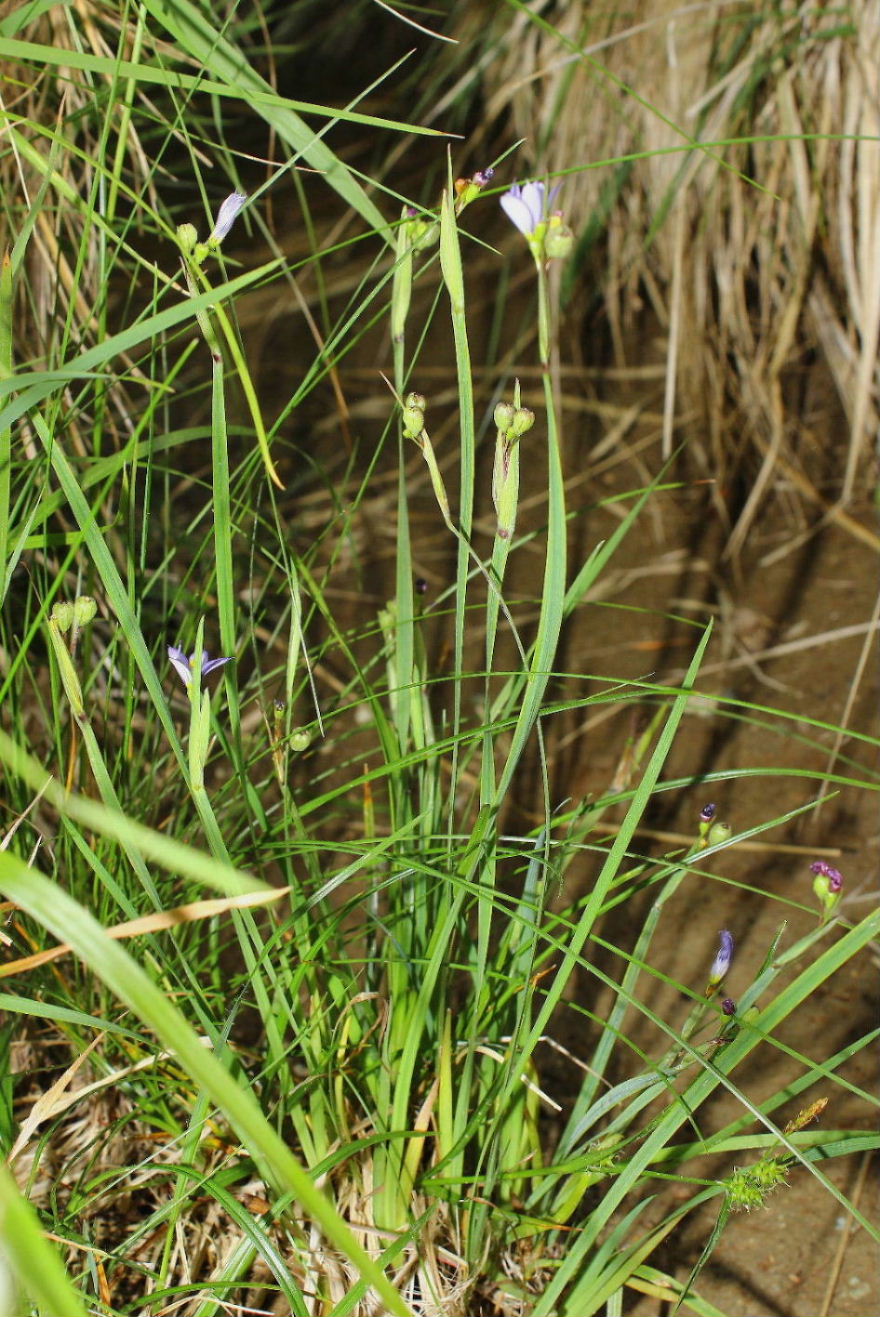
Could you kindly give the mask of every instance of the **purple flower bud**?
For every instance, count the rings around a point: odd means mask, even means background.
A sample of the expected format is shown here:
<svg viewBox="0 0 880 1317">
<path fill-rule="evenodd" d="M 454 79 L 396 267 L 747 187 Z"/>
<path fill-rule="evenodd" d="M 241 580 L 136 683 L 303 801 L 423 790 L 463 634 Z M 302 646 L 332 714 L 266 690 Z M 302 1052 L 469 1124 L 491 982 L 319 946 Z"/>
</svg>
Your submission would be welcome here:
<svg viewBox="0 0 880 1317">
<path fill-rule="evenodd" d="M 715 803 L 709 803 L 703 807 L 700 813 L 700 822 L 705 823 L 711 822 L 715 816 L 717 807 Z"/>
<path fill-rule="evenodd" d="M 723 929 L 720 933 L 720 946 L 711 967 L 709 979 L 710 990 L 716 988 L 726 976 L 731 966 L 734 950 L 734 940 L 730 932 Z"/>
<path fill-rule="evenodd" d="M 212 245 L 221 243 L 230 230 L 234 222 L 247 200 L 246 194 L 239 192 L 235 192 L 224 200 L 220 207 L 214 227 L 209 240 Z"/>
<path fill-rule="evenodd" d="M 721 1009 L 724 1014 L 728 1016 L 732 1016 L 735 1015 L 737 1009 L 736 1002 L 729 998 L 725 998 L 721 1004 Z"/>
<path fill-rule="evenodd" d="M 472 182 L 478 187 L 483 187 L 489 184 L 494 177 L 495 171 L 493 167 L 490 166 L 483 170 L 476 171 L 472 178 Z"/>
<path fill-rule="evenodd" d="M 186 687 L 190 687 L 192 680 L 192 665 L 196 657 L 195 653 L 188 657 L 183 650 L 175 646 L 168 646 L 167 651 L 170 662 Z M 208 652 L 203 650 L 201 658 L 201 675 L 204 676 L 231 661 L 233 656 L 221 657 L 210 659 Z"/>
<path fill-rule="evenodd" d="M 843 877 L 839 870 L 822 860 L 817 860 L 810 865 L 810 869 L 813 874 L 824 876 L 828 881 L 828 889 L 831 894 L 836 894 L 841 891 L 843 883 Z"/>
</svg>

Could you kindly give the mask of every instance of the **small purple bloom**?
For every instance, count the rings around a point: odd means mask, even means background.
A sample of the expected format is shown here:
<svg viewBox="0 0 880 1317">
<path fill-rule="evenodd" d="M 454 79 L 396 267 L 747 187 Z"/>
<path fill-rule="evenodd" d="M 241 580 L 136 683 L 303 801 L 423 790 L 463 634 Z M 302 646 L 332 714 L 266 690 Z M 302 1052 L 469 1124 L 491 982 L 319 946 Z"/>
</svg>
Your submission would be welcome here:
<svg viewBox="0 0 880 1317">
<path fill-rule="evenodd" d="M 220 207 L 214 227 L 209 242 L 217 244 L 221 243 L 230 230 L 234 222 L 247 200 L 246 194 L 239 192 L 235 192 L 224 200 Z"/>
<path fill-rule="evenodd" d="M 473 176 L 472 181 L 476 186 L 481 188 L 489 184 L 494 177 L 495 171 L 494 167 L 489 166 L 482 170 L 476 171 Z"/>
<path fill-rule="evenodd" d="M 822 860 L 817 860 L 810 865 L 810 869 L 813 874 L 823 876 L 828 879 L 828 891 L 832 894 L 836 894 L 841 891 L 843 884 L 843 877 L 839 870 Z"/>
<path fill-rule="evenodd" d="M 729 971 L 732 962 L 734 950 L 734 939 L 729 931 L 724 930 L 720 932 L 720 945 L 710 971 L 709 982 L 711 988 L 717 987 L 723 980 Z"/>
<path fill-rule="evenodd" d="M 196 657 L 195 653 L 188 657 L 183 650 L 175 646 L 168 646 L 167 651 L 170 662 L 187 688 L 192 684 L 192 665 Z M 210 659 L 207 652 L 203 650 L 201 658 L 201 675 L 203 676 L 233 660 L 231 656 Z"/>
<path fill-rule="evenodd" d="M 709 803 L 703 807 L 699 817 L 702 823 L 709 823 L 714 819 L 717 807 L 715 803 Z"/>
<path fill-rule="evenodd" d="M 736 1002 L 729 998 L 725 998 L 721 1004 L 721 1011 L 727 1016 L 732 1016 L 736 1014 L 737 1007 Z"/>
<path fill-rule="evenodd" d="M 558 189 L 553 189 L 547 197 L 545 183 L 532 181 L 521 185 L 516 184 L 500 197 L 500 204 L 508 217 L 526 238 L 533 237 L 539 225 L 546 221 L 546 205 L 551 202 Z"/>
</svg>

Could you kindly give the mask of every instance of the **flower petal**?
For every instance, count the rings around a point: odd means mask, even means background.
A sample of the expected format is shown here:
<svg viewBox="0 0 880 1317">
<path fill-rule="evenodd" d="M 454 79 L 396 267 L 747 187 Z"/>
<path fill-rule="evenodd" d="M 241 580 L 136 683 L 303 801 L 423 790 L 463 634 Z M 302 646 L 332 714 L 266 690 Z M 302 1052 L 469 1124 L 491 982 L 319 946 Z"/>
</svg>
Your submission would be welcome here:
<svg viewBox="0 0 880 1317">
<path fill-rule="evenodd" d="M 724 979 L 730 968 L 732 962 L 734 950 L 734 940 L 732 934 L 726 930 L 720 932 L 720 946 L 712 965 L 709 978 L 710 984 L 714 986 L 718 984 Z"/>
<path fill-rule="evenodd" d="M 234 221 L 243 207 L 247 199 L 246 193 L 235 192 L 224 200 L 220 207 L 210 239 L 211 242 L 220 243 L 228 233 Z"/>
<path fill-rule="evenodd" d="M 530 181 L 523 185 L 521 195 L 532 219 L 531 232 L 545 219 L 545 186 L 542 182 Z"/>
<path fill-rule="evenodd" d="M 232 661 L 232 656 L 218 657 L 214 659 L 210 659 L 207 653 L 203 651 L 202 655 L 201 670 L 203 676 L 218 668 L 219 668 Z"/>
<path fill-rule="evenodd" d="M 170 662 L 180 677 L 186 687 L 190 686 L 192 678 L 191 663 L 184 651 L 175 646 L 168 646 L 167 651 Z"/>
<path fill-rule="evenodd" d="M 512 189 L 501 196 L 500 203 L 505 213 L 518 230 L 526 237 L 531 237 L 534 227 L 531 211 L 523 199 L 518 194 L 519 188 L 516 195 Z"/>
</svg>

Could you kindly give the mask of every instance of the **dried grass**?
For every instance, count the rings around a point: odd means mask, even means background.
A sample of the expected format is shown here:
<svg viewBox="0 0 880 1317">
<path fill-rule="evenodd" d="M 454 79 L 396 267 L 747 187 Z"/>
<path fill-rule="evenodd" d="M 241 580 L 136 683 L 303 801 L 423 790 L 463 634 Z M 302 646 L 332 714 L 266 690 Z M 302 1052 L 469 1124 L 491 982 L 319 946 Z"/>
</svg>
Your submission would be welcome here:
<svg viewBox="0 0 880 1317">
<path fill-rule="evenodd" d="M 34 368 L 57 364 L 59 339 L 65 335 L 68 355 L 93 345 L 106 329 L 101 320 L 112 292 L 107 280 L 106 250 L 130 206 L 123 190 L 117 195 L 113 181 L 101 175 L 98 159 L 107 106 L 102 98 L 110 86 L 112 126 L 124 151 L 121 162 L 126 186 L 147 205 L 156 206 L 155 171 L 119 96 L 119 87 L 108 78 L 79 69 L 28 64 L 3 64 L 0 88 L 0 250 L 10 250 L 32 217 L 33 225 L 18 278 L 15 312 L 15 352 L 18 366 Z M 53 48 L 77 48 L 101 57 L 133 57 L 136 20 L 122 20 L 119 7 L 106 0 L 77 0 L 73 7 L 50 7 L 15 36 Z M 106 447 L 119 446 L 129 435 L 142 406 L 129 387 L 117 379 L 106 389 L 102 426 Z M 89 199 L 100 196 L 106 208 L 108 193 L 119 200 L 104 232 L 95 221 Z M 71 450 L 83 455 L 89 447 L 72 406 L 66 420 Z M 0 14 L 16 9 L 15 3 L 5 3 Z M 26 423 L 23 428 L 25 444 L 29 443 Z"/>
<path fill-rule="evenodd" d="M 486 88 L 486 120 L 510 119 L 511 135 L 527 139 L 516 162 L 519 173 L 572 171 L 563 191 L 565 211 L 582 227 L 604 216 L 607 253 L 602 282 L 616 365 L 633 364 L 634 327 L 647 300 L 664 333 L 666 358 L 664 447 L 681 438 L 682 414 L 696 412 L 699 421 L 686 429 L 708 471 L 729 486 L 745 460 L 748 491 L 737 508 L 728 551 L 739 550 L 783 461 L 844 503 L 857 494 L 880 411 L 880 143 L 880 8 L 870 0 L 854 0 L 846 14 L 803 4 L 785 13 L 752 4 L 655 4 L 636 24 L 617 11 L 600 13 L 586 0 L 499 7 L 486 29 L 491 10 L 460 0 L 455 31 Z M 844 433 L 810 435 L 802 423 L 805 372 L 826 379 L 847 425 Z M 496 59 L 481 61 L 473 52 L 481 43 L 495 47 Z M 690 141 L 720 144 L 682 152 Z"/>
<path fill-rule="evenodd" d="M 360 1279 L 357 1272 L 295 1203 L 273 1222 L 265 1184 L 242 1175 L 228 1182 L 227 1194 L 239 1204 L 240 1213 L 232 1214 L 211 1189 L 212 1176 L 223 1182 L 241 1154 L 210 1120 L 197 1151 L 200 1180 L 180 1201 L 180 1214 L 168 1241 L 168 1220 L 178 1189 L 176 1167 L 184 1167 L 183 1140 L 171 1138 L 139 1115 L 125 1084 L 134 1071 L 171 1064 L 164 1053 L 147 1053 L 132 1065 L 118 1066 L 107 1052 L 102 1034 L 44 1089 L 37 1081 L 25 1086 L 16 1104 L 22 1132 L 10 1159 L 16 1178 L 32 1202 L 64 1211 L 73 1231 L 68 1262 L 74 1272 L 81 1270 L 85 1252 L 99 1273 L 103 1300 L 109 1308 L 148 1305 L 167 1248 L 165 1286 L 182 1288 L 172 1302 L 165 1298 L 160 1311 L 190 1317 L 218 1295 L 227 1310 L 282 1316 L 290 1311 L 268 1262 L 273 1256 L 300 1288 L 307 1310 L 317 1317 L 343 1301 Z M 458 1251 L 451 1215 L 441 1202 L 428 1214 L 426 1201 L 415 1199 L 413 1214 L 427 1214 L 417 1239 L 400 1249 L 393 1281 L 414 1312 L 426 1317 L 463 1317 L 467 1313 L 495 1311 L 498 1294 L 484 1294 Z M 394 1238 L 372 1222 L 372 1159 L 367 1147 L 357 1157 L 345 1159 L 320 1180 L 363 1247 L 377 1260 Z M 525 1296 L 544 1262 L 530 1258 L 529 1243 L 513 1243 L 501 1263 L 508 1275 L 521 1279 Z M 53 1064 L 56 1040 L 44 1034 L 26 1059 L 20 1050 L 16 1071 L 22 1076 Z M 268 1244 L 242 1271 L 239 1256 L 246 1236 L 241 1221 L 249 1216 Z M 385 1310 L 370 1291 L 350 1309 L 354 1317 L 378 1317 Z M 376 1131 L 362 1126 L 352 1138 L 365 1138 Z M 83 1192 L 84 1177 L 92 1188 Z"/>
</svg>

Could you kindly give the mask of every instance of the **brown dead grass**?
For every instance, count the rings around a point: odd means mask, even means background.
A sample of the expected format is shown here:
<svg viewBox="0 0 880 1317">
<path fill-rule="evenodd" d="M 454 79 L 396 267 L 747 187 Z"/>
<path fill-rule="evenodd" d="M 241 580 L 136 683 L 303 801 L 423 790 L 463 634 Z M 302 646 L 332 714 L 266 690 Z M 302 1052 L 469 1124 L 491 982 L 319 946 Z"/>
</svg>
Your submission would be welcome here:
<svg viewBox="0 0 880 1317">
<path fill-rule="evenodd" d="M 686 433 L 722 486 L 745 464 L 748 487 L 730 534 L 729 553 L 740 549 L 781 463 L 808 477 L 816 502 L 847 501 L 857 492 L 880 412 L 880 142 L 880 9 L 870 0 L 854 0 L 845 13 L 803 4 L 781 15 L 757 4 L 676 4 L 668 0 L 636 10 L 598 9 L 586 0 L 560 0 L 519 10 L 458 0 L 455 28 L 461 54 L 479 74 L 486 96 L 485 121 L 510 121 L 506 137 L 526 139 L 514 163 L 518 173 L 569 172 L 560 200 L 576 229 L 607 210 L 602 287 L 617 368 L 633 367 L 634 330 L 647 302 L 662 330 L 666 360 L 664 446 L 667 452 L 684 437 L 679 418 L 696 415 Z M 803 398 L 791 397 L 791 378 L 819 371 L 831 380 L 847 423 L 845 433 L 810 432 L 802 423 Z M 637 153 L 648 153 L 628 166 L 611 164 Z M 689 142 L 716 144 L 682 152 Z"/>
</svg>

